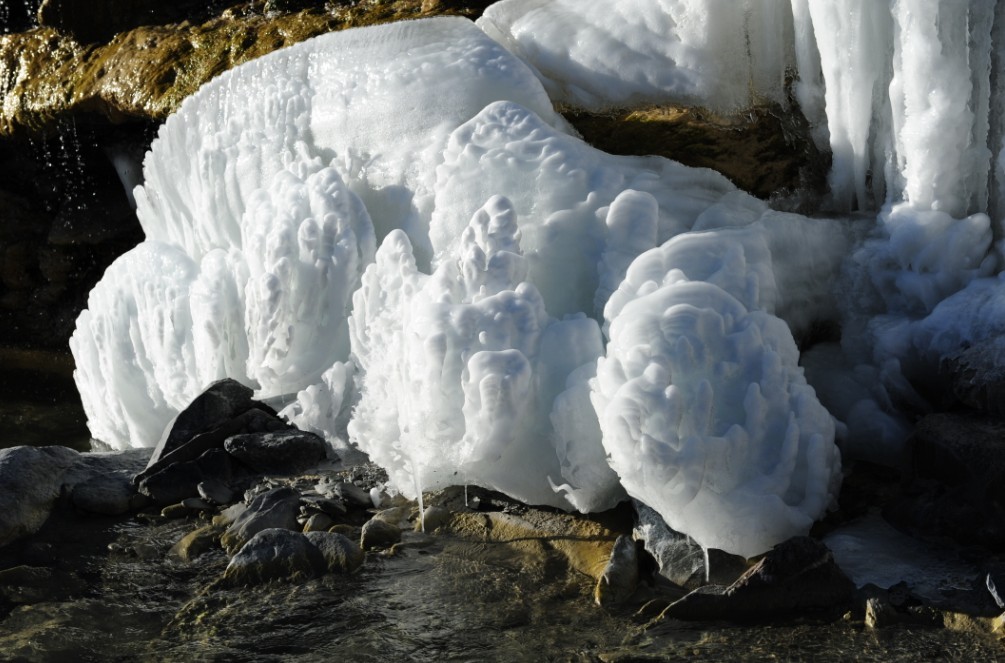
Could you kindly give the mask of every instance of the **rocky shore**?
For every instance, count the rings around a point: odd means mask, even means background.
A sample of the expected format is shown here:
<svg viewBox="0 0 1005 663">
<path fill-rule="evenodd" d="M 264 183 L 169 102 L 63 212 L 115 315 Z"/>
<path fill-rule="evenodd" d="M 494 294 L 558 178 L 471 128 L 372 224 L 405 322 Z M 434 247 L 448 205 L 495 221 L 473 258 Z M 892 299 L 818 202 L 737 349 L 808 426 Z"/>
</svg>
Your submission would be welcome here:
<svg viewBox="0 0 1005 663">
<path fill-rule="evenodd" d="M 20 660 L 50 660 L 82 646 L 85 653 L 110 634 L 101 628 L 75 644 L 66 640 L 66 629 L 88 630 L 77 611 L 103 605 L 123 590 L 117 577 L 125 574 L 157 598 L 134 635 L 118 645 L 125 652 L 155 655 L 150 648 L 183 634 L 184 643 L 208 637 L 238 610 L 245 610 L 246 629 L 271 628 L 251 605 L 276 594 L 375 590 L 401 573 L 435 581 L 467 582 L 466 591 L 501 591 L 500 608 L 506 628 L 529 628 L 536 610 L 570 610 L 604 622 L 608 632 L 573 660 L 634 660 L 639 651 L 677 646 L 682 629 L 812 628 L 860 635 L 880 629 L 902 636 L 933 638 L 941 645 L 996 648 L 1005 630 L 1000 588 L 1005 586 L 1005 560 L 989 546 L 965 542 L 948 547 L 971 575 L 950 587 L 935 568 L 910 570 L 908 558 L 901 559 L 906 582 L 861 583 L 850 578 L 829 549 L 850 526 L 883 505 L 902 524 L 933 506 L 919 496 L 919 482 L 934 491 L 930 475 L 895 488 L 881 468 L 857 468 L 842 494 L 842 507 L 814 530 L 812 537 L 793 538 L 753 561 L 701 549 L 671 530 L 645 505 L 625 503 L 613 511 L 585 517 L 529 506 L 472 486 L 425 494 L 422 506 L 386 492 L 383 472 L 352 449 L 333 450 L 320 438 L 289 426 L 236 382 L 222 380 L 180 414 L 156 449 L 82 454 L 63 447 L 17 447 L 0 451 L 0 600 L 1 646 Z M 935 595 L 913 585 L 919 571 L 941 588 Z M 466 570 L 473 564 L 490 566 L 492 572 L 469 578 Z M 299 617 L 307 623 L 331 618 L 322 612 Z M 500 568 L 511 586 L 495 587 Z M 566 653 L 567 644 L 555 644 L 554 654 Z"/>
</svg>

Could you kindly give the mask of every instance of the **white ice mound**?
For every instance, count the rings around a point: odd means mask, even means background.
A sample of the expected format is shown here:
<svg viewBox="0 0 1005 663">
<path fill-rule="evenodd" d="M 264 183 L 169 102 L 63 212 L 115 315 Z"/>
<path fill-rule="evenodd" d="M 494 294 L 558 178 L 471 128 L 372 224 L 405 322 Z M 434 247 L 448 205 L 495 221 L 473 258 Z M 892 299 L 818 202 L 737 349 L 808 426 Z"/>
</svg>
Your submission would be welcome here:
<svg viewBox="0 0 1005 663">
<path fill-rule="evenodd" d="M 148 238 L 178 244 L 196 260 L 213 248 L 240 247 L 240 224 L 255 189 L 263 188 L 291 162 L 320 157 L 327 164 L 333 162 L 346 182 L 369 208 L 379 239 L 392 229 L 404 227 L 417 247 L 428 253 L 426 236 L 434 173 L 447 135 L 493 100 L 508 99 L 526 106 L 557 126 L 565 126 L 539 83 L 526 66 L 465 19 L 444 17 L 331 33 L 277 51 L 228 71 L 205 85 L 164 123 L 144 165 L 145 185 L 137 191 L 137 213 Z"/>
<path fill-rule="evenodd" d="M 772 304 L 771 254 L 755 234 L 731 238 L 729 230 L 707 236 L 684 235 L 637 258 L 605 311 L 610 337 L 606 357 L 600 359 L 593 396 L 610 462 L 629 494 L 656 509 L 673 529 L 687 533 L 703 546 L 751 557 L 794 535 L 804 534 L 835 498 L 840 478 L 840 455 L 834 443 L 835 425 L 829 413 L 821 406 L 798 365 L 798 351 L 786 323 L 758 307 Z M 667 271 L 674 255 L 686 257 L 690 249 L 698 254 Z M 744 270 L 744 264 L 759 265 L 758 269 Z"/>
<path fill-rule="evenodd" d="M 489 7 L 477 23 L 485 32 L 528 62 L 539 74 L 552 97 L 558 101 L 595 109 L 659 102 L 698 104 L 726 111 L 750 106 L 752 92 L 776 100 L 784 99 L 784 75 L 791 53 L 791 15 L 787 0 L 624 0 L 617 2 L 584 2 L 580 0 L 503 0 Z"/>
<path fill-rule="evenodd" d="M 81 314 L 70 343 L 77 365 L 75 377 L 94 437 L 114 447 L 155 445 L 168 421 L 210 382 L 229 376 L 256 388 L 260 398 L 292 393 L 319 381 L 326 368 L 348 357 L 347 307 L 365 265 L 374 259 L 374 237 L 369 218 L 358 198 L 348 190 L 336 171 L 315 161 L 277 172 L 267 187 L 250 193 L 251 202 L 241 222 L 241 249 L 211 249 L 197 262 L 177 247 L 148 239 L 114 263 L 90 294 L 88 309 Z"/>
<path fill-rule="evenodd" d="M 350 326 L 353 337 L 353 355 L 358 364 L 360 400 L 349 426 L 350 438 L 389 473 L 393 485 L 412 498 L 422 491 L 469 483 L 494 488 L 526 502 L 591 511 L 612 507 L 622 496 L 615 474 L 606 465 L 586 384 L 603 349 L 598 323 L 581 315 L 559 320 L 550 317 L 536 288 L 526 281 L 528 265 L 520 250 L 516 216 L 508 199 L 494 196 L 478 210 L 461 236 L 457 260 L 443 260 L 431 276 L 417 270 L 411 246 L 404 232 L 393 232 L 384 240 L 355 297 Z M 556 493 L 549 482 L 563 488 Z"/>
</svg>

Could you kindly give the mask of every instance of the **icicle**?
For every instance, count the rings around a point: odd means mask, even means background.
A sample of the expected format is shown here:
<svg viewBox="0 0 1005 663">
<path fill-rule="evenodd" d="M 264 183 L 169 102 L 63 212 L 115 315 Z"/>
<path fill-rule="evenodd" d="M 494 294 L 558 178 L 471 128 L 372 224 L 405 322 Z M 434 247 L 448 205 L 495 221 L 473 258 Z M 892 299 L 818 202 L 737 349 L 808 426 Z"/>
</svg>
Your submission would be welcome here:
<svg viewBox="0 0 1005 663">
<path fill-rule="evenodd" d="M 464 486 L 464 502 L 466 509 L 469 505 L 468 498 L 468 486 L 466 483 Z"/>
<path fill-rule="evenodd" d="M 424 503 L 422 491 L 416 464 L 414 459 L 410 459 L 412 467 L 412 475 L 414 484 L 416 491 L 418 503 L 420 522 L 420 531 L 424 533 L 425 532 L 424 521 Z"/>
<path fill-rule="evenodd" d="M 708 584 L 710 583 L 710 562 L 709 549 L 704 546 L 702 548 L 704 556 L 705 579 L 705 583 Z"/>
</svg>

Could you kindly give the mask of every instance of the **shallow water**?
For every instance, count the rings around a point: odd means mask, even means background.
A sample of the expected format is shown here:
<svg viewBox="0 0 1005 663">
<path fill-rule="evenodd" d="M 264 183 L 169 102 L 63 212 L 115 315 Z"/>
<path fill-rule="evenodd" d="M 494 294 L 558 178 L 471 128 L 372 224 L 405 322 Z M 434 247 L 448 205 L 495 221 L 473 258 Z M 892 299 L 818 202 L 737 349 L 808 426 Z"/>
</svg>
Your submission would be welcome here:
<svg viewBox="0 0 1005 663">
<path fill-rule="evenodd" d="M 416 545 L 395 556 L 371 554 L 360 572 L 352 576 L 331 576 L 297 585 L 275 583 L 253 588 L 225 589 L 212 586 L 227 564 L 222 550 L 208 553 L 191 565 L 169 557 L 169 545 L 199 524 L 195 519 L 142 524 L 134 520 L 85 520 L 61 517 L 50 523 L 20 555 L 51 557 L 54 567 L 83 579 L 87 589 L 55 590 L 50 599 L 0 614 L 0 651 L 13 660 L 133 661 L 315 661 L 348 658 L 353 661 L 556 661 L 755 660 L 915 661 L 924 660 L 992 661 L 1005 657 L 1005 650 L 990 636 L 935 629 L 893 627 L 875 632 L 854 619 L 828 623 L 798 619 L 793 623 L 738 626 L 721 623 L 667 622 L 647 629 L 630 611 L 607 611 L 592 604 L 592 580 L 568 568 L 557 556 L 534 556 L 501 544 L 464 541 L 450 536 L 416 537 Z"/>
</svg>

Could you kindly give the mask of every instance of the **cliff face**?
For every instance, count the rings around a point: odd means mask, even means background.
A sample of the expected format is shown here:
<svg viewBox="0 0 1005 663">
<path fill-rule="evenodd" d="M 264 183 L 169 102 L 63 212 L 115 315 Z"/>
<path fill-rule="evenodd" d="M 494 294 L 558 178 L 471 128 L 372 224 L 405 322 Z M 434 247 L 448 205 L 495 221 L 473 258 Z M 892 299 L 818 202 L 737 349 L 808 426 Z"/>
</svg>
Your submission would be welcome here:
<svg viewBox="0 0 1005 663">
<path fill-rule="evenodd" d="M 159 124 L 205 82 L 231 67 L 321 33 L 384 22 L 448 14 L 477 18 L 491 0 L 255 0 L 238 4 L 230 0 L 185 0 L 167 5 L 149 0 L 43 0 L 38 11 L 38 25 L 24 31 L 12 18 L 0 38 L 0 223 L 0 345 L 64 348 L 77 314 L 86 304 L 86 295 L 111 261 L 143 238 L 126 193 L 138 175 L 142 157 Z M 826 167 L 803 128 L 778 109 L 762 109 L 739 117 L 719 118 L 695 110 L 661 108 L 596 116 L 571 109 L 565 114 L 586 139 L 608 152 L 626 154 L 660 154 L 691 165 L 715 168 L 761 198 L 777 198 L 792 190 L 820 187 Z"/>
</svg>

